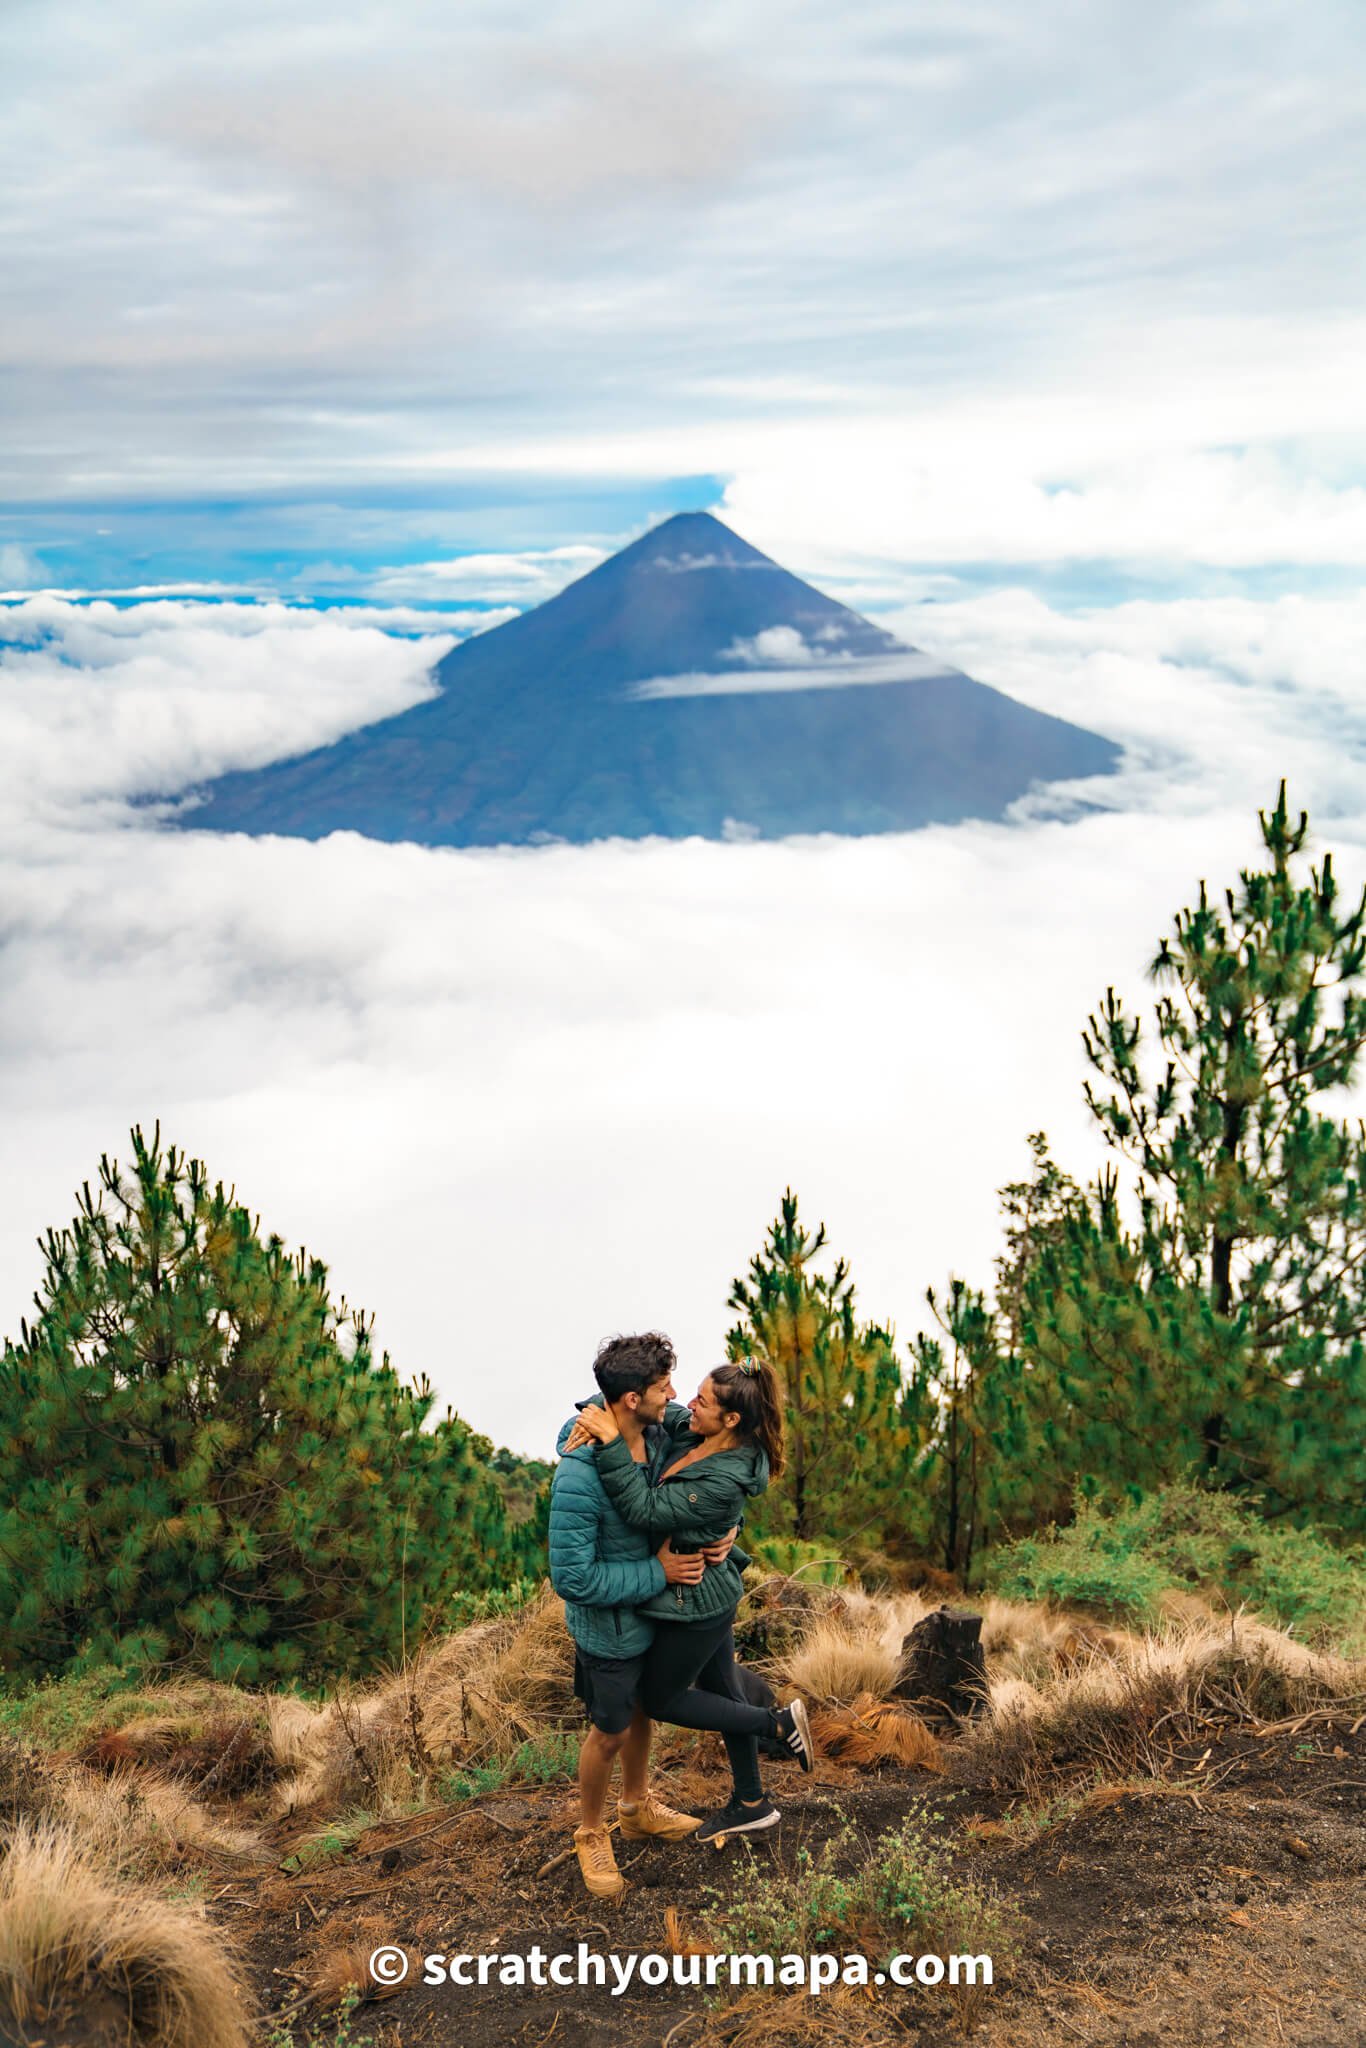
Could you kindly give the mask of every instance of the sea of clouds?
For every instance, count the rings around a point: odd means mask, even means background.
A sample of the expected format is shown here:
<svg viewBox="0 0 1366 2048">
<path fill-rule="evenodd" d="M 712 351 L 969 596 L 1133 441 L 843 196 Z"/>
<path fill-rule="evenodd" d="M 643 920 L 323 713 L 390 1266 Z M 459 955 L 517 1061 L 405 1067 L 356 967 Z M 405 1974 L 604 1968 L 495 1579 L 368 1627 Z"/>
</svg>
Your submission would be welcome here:
<svg viewBox="0 0 1366 2048">
<path fill-rule="evenodd" d="M 1020 589 L 881 615 L 928 654 L 1126 745 L 1122 775 L 1024 802 L 1014 820 L 874 839 L 725 844 L 648 842 L 470 852 L 373 843 L 346 833 L 317 844 L 180 831 L 136 799 L 304 749 L 420 701 L 453 639 L 508 614 L 157 598 L 119 604 L 38 593 L 0 603 L 0 1099 L 9 1169 L 0 1179 L 0 1329 L 15 1334 L 42 1271 L 36 1236 L 74 1213 L 74 1192 L 139 1121 L 205 1160 L 287 1242 L 318 1252 L 406 1375 L 424 1370 L 456 1408 L 501 1442 L 543 1454 L 604 1333 L 653 1324 L 675 1335 L 687 1392 L 720 1352 L 730 1280 L 745 1269 L 787 1184 L 852 1264 L 863 1310 L 909 1335 L 923 1322 L 922 1291 L 954 1270 L 985 1281 L 998 1246 L 995 1188 L 1026 1170 L 1026 1133 L 1045 1126 L 1063 1163 L 1085 1175 L 1099 1158 L 1082 1100 L 1081 1025 L 1110 982 L 1139 1002 L 1155 944 L 1204 876 L 1220 888 L 1257 855 L 1256 817 L 1285 774 L 1352 895 L 1366 876 L 1366 702 L 1359 677 L 1366 597 L 1153 601 L 1064 613 Z"/>
</svg>

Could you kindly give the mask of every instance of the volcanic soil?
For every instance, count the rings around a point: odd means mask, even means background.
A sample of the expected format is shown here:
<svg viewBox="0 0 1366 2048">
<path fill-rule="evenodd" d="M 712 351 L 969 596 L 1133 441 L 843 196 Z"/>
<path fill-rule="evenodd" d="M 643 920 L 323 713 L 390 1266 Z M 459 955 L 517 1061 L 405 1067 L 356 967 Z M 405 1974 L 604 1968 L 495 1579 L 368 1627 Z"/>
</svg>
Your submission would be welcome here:
<svg viewBox="0 0 1366 2048">
<path fill-rule="evenodd" d="M 1212 2041 L 1284 2048 L 1361 2048 L 1366 2034 L 1366 1718 L 1355 1706 L 1256 1731 L 1230 1727 L 1172 1757 L 1171 1779 L 1098 1789 L 1048 1826 L 998 1797 L 919 1770 L 852 1771 L 824 1761 L 811 1779 L 783 1766 L 771 1775 L 783 1826 L 759 1846 L 619 1845 L 625 1896 L 608 1906 L 585 1894 L 574 1860 L 554 1862 L 569 1845 L 574 1809 L 563 1788 L 510 1788 L 473 1803 L 372 1827 L 345 1856 L 302 1872 L 280 1867 L 320 1819 L 300 1812 L 273 1832 L 267 1861 L 217 1872 L 205 1909 L 247 1965 L 269 2043 L 373 2043 L 375 2048 L 473 2048 L 645 2044 L 650 2048 L 712 2048 L 721 2043 L 941 2043 L 971 2035 L 985 2048 L 1051 2048 L 1077 2042 L 1108 2048 L 1174 2048 Z M 1016 1912 L 1017 1953 L 966 2009 L 948 1988 L 725 1995 L 669 1985 L 626 1989 L 426 1985 L 416 1959 L 425 1954 L 593 1950 L 643 1953 L 708 1943 L 719 1907 L 757 1862 L 785 1864 L 850 1830 L 837 1855 L 851 1869 L 876 1837 L 913 1811 L 925 1815 L 957 1873 L 975 1878 Z M 371 1992 L 340 2027 L 313 1994 L 365 1976 L 364 1958 L 384 1943 L 410 1950 L 415 1965 L 397 1992 Z M 699 1812 L 719 1803 L 724 1786 L 706 1750 L 663 1747 L 656 1783 L 670 1803 Z"/>
</svg>

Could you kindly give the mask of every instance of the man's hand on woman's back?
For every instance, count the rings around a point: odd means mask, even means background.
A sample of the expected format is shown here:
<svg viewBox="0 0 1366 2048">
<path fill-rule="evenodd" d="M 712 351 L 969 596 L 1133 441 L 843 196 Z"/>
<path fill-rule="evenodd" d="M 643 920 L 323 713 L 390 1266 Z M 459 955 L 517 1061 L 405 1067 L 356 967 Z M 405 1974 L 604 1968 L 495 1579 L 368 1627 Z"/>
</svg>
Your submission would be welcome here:
<svg viewBox="0 0 1366 2048">
<path fill-rule="evenodd" d="M 700 1551 L 689 1554 L 680 1554 L 671 1549 L 671 1539 L 666 1539 L 656 1554 L 664 1570 L 666 1584 L 694 1585 L 700 1583 L 706 1568 L 706 1556 Z"/>
</svg>

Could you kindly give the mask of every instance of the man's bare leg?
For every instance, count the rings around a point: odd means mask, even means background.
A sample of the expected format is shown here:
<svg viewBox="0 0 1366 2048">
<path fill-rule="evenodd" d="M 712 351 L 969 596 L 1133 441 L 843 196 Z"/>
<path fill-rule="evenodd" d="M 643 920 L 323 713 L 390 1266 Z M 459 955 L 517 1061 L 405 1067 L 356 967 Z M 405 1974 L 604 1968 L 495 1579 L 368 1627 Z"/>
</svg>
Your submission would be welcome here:
<svg viewBox="0 0 1366 2048">
<path fill-rule="evenodd" d="M 581 1744 L 578 1775 L 581 1828 L 598 1829 L 604 1825 L 604 1808 L 614 1762 L 626 1745 L 631 1729 L 610 1735 L 595 1727 L 590 1729 Z"/>
<path fill-rule="evenodd" d="M 645 1798 L 648 1788 L 648 1768 L 653 1724 L 637 1702 L 621 1751 L 622 1778 L 621 1803 L 632 1808 Z"/>
</svg>

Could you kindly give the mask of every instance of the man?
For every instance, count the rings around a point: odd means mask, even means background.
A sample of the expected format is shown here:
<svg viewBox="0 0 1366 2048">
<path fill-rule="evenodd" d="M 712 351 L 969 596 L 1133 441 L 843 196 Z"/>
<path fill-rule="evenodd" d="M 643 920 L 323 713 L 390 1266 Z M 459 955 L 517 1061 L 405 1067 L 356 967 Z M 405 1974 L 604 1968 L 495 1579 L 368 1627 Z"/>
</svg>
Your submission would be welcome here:
<svg viewBox="0 0 1366 2048">
<path fill-rule="evenodd" d="M 616 1816 L 624 1839 L 682 1839 L 700 1827 L 700 1820 L 671 1810 L 648 1791 L 648 1767 L 651 1726 L 638 1701 L 641 1668 L 654 1625 L 634 1610 L 666 1586 L 698 1584 L 710 1556 L 722 1556 L 729 1543 L 687 1556 L 671 1552 L 668 1542 L 653 1556 L 645 1533 L 631 1529 L 612 1506 L 599 1478 L 591 1444 L 564 1454 L 552 1481 L 549 1532 L 550 1581 L 566 1603 L 566 1620 L 576 1645 L 575 1690 L 584 1703 L 591 1725 L 581 1747 L 579 1771 L 580 1821 L 573 1838 L 584 1883 L 594 1897 L 613 1898 L 624 1889 L 603 1815 L 614 1761 L 620 1756 L 623 1778 Z M 666 1337 L 653 1333 L 612 1338 L 600 1347 L 593 1368 L 602 1397 L 634 1459 L 648 1462 L 650 1438 L 673 1398 L 674 1349 Z M 562 1450 L 572 1425 L 566 1423 L 557 1446 Z"/>
</svg>

